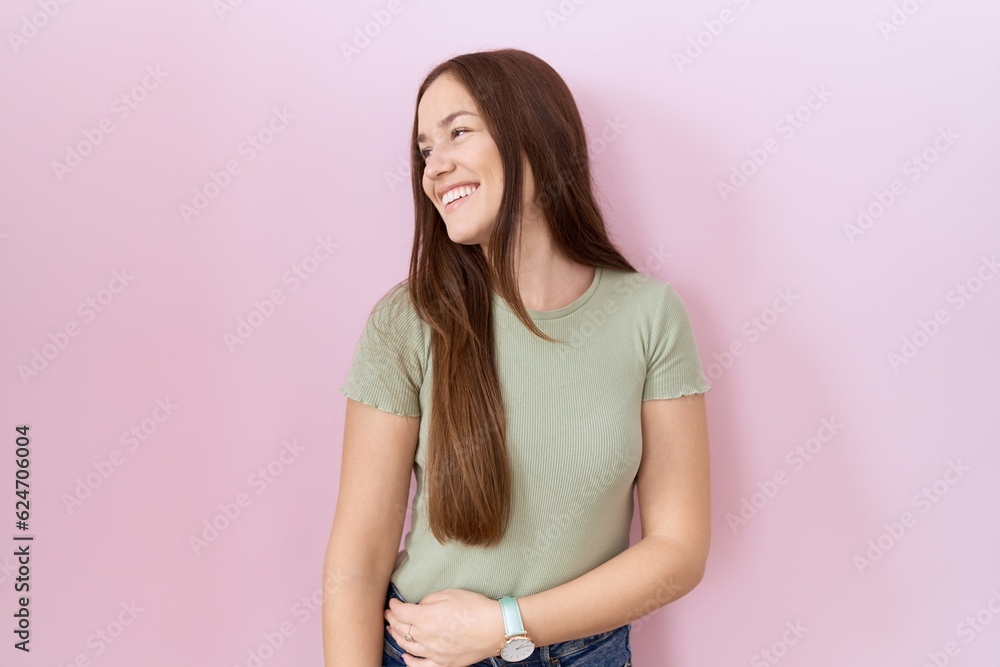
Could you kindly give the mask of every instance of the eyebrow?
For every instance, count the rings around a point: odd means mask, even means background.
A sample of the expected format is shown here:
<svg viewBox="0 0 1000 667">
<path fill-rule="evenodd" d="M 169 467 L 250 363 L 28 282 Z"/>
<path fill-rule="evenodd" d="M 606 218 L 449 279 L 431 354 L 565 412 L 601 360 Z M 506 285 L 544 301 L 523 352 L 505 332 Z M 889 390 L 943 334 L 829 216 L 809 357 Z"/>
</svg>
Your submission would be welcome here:
<svg viewBox="0 0 1000 667">
<path fill-rule="evenodd" d="M 477 116 L 479 115 L 469 111 L 461 110 L 451 113 L 440 121 L 439 126 L 443 128 L 452 122 L 456 118 L 462 115 L 468 115 Z M 417 142 L 419 143 L 426 140 L 426 136 L 421 132 L 417 137 Z"/>
</svg>

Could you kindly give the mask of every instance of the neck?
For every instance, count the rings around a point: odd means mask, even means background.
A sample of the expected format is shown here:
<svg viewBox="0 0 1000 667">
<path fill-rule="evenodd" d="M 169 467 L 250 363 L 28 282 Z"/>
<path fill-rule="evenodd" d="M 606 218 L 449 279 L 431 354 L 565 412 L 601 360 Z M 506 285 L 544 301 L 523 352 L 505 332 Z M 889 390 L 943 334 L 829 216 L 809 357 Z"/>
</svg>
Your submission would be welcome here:
<svg viewBox="0 0 1000 667">
<path fill-rule="evenodd" d="M 569 305 L 583 294 L 591 285 L 596 273 L 593 267 L 578 263 L 566 257 L 555 247 L 545 221 L 525 216 L 519 228 L 518 249 L 515 262 L 515 272 L 521 297 L 527 309 L 540 311 L 553 310 Z"/>
</svg>

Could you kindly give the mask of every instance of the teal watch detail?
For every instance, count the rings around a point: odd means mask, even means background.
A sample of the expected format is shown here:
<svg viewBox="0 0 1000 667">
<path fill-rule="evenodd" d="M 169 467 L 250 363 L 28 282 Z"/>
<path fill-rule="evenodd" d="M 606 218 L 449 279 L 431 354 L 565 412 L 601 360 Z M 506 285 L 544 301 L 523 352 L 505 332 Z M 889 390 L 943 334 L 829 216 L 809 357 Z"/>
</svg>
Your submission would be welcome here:
<svg viewBox="0 0 1000 667">
<path fill-rule="evenodd" d="M 517 601 L 514 596 L 505 596 L 498 599 L 500 604 L 504 623 L 506 639 L 500 650 L 499 656 L 506 661 L 514 662 L 523 660 L 532 654 L 535 647 L 534 643 L 526 634 Z"/>
</svg>

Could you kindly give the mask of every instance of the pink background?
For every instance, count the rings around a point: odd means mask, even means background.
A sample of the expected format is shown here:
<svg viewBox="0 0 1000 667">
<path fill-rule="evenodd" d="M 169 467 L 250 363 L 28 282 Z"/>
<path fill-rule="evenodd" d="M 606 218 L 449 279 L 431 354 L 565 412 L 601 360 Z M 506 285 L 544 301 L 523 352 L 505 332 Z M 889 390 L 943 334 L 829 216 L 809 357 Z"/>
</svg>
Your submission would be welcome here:
<svg viewBox="0 0 1000 667">
<path fill-rule="evenodd" d="M 714 540 L 706 578 L 694 592 L 632 624 L 636 666 L 815 665 L 993 665 L 1000 654 L 1000 552 L 997 423 L 1000 311 L 998 196 L 1000 9 L 994 3 L 840 2 L 506 2 L 71 2 L 11 0 L 0 9 L 3 128 L 0 149 L 0 276 L 3 282 L 0 579 L 0 659 L 6 665 L 251 665 L 319 665 L 322 661 L 319 608 L 321 563 L 336 502 L 345 398 L 338 393 L 364 320 L 376 299 L 405 275 L 412 237 L 412 202 L 405 165 L 416 88 L 431 66 L 456 53 L 509 46 L 527 49 L 550 62 L 571 86 L 588 128 L 599 194 L 613 236 L 637 268 L 674 283 L 689 308 L 710 382 Z M 14 426 L 31 425 L 31 652 L 14 651 Z M 366 27 L 376 36 L 349 58 L 341 49 Z M 190 543 L 213 519 L 225 528 L 198 548 Z M 718 189 L 735 171 L 749 174 L 724 198 Z M 874 216 L 849 236 L 861 207 Z M 181 212 L 208 190 L 202 211 Z M 246 340 L 236 337 L 241 320 L 253 319 Z M 62 171 L 71 147 L 83 155 Z"/>
</svg>

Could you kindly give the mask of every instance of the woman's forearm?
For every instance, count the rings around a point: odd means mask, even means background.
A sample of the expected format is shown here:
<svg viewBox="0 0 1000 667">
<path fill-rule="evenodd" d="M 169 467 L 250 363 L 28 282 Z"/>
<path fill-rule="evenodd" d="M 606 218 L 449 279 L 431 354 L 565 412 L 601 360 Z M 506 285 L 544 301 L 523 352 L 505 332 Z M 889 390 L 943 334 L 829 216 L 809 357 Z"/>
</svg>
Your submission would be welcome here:
<svg viewBox="0 0 1000 667">
<path fill-rule="evenodd" d="M 648 536 L 598 567 L 564 584 L 518 600 L 525 631 L 536 645 L 545 645 L 585 637 L 614 629 L 631 622 L 686 594 L 701 582 L 705 563 L 694 560 L 675 541 L 656 536 Z"/>
<path fill-rule="evenodd" d="M 327 562 L 324 566 L 322 620 L 324 667 L 378 667 L 382 664 L 384 625 L 383 613 L 388 579 L 384 583 L 372 576 L 348 576 L 335 562 Z"/>
</svg>

